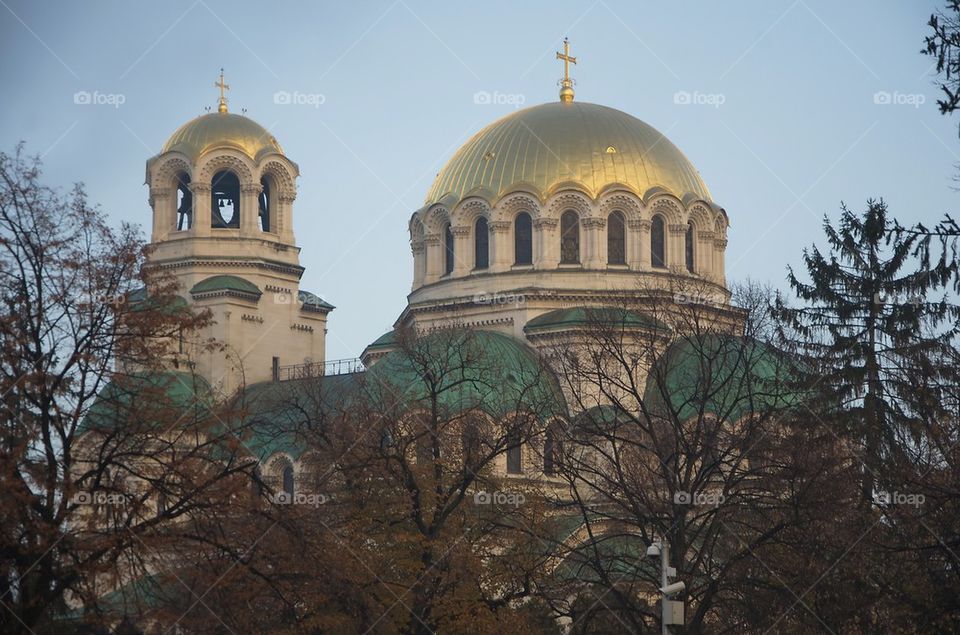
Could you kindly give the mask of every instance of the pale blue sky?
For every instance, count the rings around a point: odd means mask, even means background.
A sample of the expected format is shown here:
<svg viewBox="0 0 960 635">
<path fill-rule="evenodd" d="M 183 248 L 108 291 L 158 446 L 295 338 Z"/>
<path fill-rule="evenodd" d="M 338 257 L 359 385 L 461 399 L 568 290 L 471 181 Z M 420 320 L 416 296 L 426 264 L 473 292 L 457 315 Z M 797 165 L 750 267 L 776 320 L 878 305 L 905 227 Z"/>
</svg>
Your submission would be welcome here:
<svg viewBox="0 0 960 635">
<path fill-rule="evenodd" d="M 589 2 L 302 2 L 245 3 L 213 0 L 150 2 L 45 2 L 0 0 L 1 149 L 9 152 L 19 139 L 44 157 L 48 182 L 65 186 L 80 180 L 113 219 L 151 225 L 143 165 L 179 125 L 215 105 L 217 69 L 226 68 L 231 110 L 241 110 L 271 130 L 301 170 L 294 222 L 305 272 L 302 285 L 338 306 L 329 323 L 328 359 L 352 357 L 390 326 L 404 306 L 413 271 L 405 226 L 443 164 L 474 131 L 515 108 L 510 104 L 477 105 L 473 93 L 494 90 L 529 105 L 555 100 L 561 68 L 553 55 L 568 34 L 576 57 L 577 99 L 613 106 L 643 119 L 668 136 L 692 161 L 732 221 L 726 264 L 730 281 L 751 277 L 782 286 L 787 263 L 798 264 L 802 247 L 821 239 L 820 217 L 836 214 L 841 200 L 860 210 L 866 198 L 883 196 L 901 222 L 932 221 L 955 207 L 954 165 L 958 160 L 957 123 L 938 115 L 931 59 L 920 55 L 926 20 L 939 3 L 911 0 L 880 2 L 829 0 L 641 3 L 605 1 Z M 323 96 L 320 106 L 274 104 L 276 91 Z M 123 104 L 75 105 L 77 91 L 122 96 Z M 722 98 L 721 106 L 674 103 L 677 91 Z M 877 92 L 892 94 L 891 104 L 875 104 Z"/>
</svg>

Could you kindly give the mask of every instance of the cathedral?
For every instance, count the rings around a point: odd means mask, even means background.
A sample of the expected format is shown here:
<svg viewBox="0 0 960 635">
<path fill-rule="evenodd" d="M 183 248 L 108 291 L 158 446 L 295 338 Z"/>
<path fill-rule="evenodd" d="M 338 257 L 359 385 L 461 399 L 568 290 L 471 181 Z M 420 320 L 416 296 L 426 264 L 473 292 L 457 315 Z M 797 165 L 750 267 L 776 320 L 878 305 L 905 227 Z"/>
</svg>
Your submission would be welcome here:
<svg viewBox="0 0 960 635">
<path fill-rule="evenodd" d="M 633 409 L 620 403 L 608 384 L 636 387 L 634 403 L 666 404 L 674 422 L 696 418 L 693 405 L 734 427 L 757 406 L 773 409 L 779 372 L 775 353 L 744 336 L 747 311 L 732 304 L 723 266 L 729 220 L 686 155 L 657 130 L 626 112 L 576 100 L 568 65 L 576 62 L 565 43 L 559 100 L 518 110 L 482 128 L 452 155 L 409 220 L 411 291 L 393 329 L 370 342 L 355 360 L 326 360 L 327 317 L 336 307 L 299 284 L 304 273 L 295 231 L 298 167 L 268 130 L 244 115 L 230 112 L 222 71 L 218 107 L 180 126 L 145 166 L 153 224 L 145 269 L 175 282 L 177 304 L 211 316 L 200 332 L 171 343 L 165 371 L 144 379 L 167 396 L 163 401 L 184 411 L 205 403 L 235 404 L 254 433 L 238 439 L 256 467 L 255 490 L 288 495 L 317 494 L 318 455 L 297 429 L 307 393 L 320 392 L 341 407 L 362 409 L 356 386 L 368 384 L 362 398 L 404 396 L 398 417 L 416 419 L 426 397 L 414 387 L 432 379 L 405 346 L 411 335 L 428 343 L 455 334 L 469 334 L 468 350 L 434 350 L 462 361 L 441 406 L 504 427 L 523 410 L 537 410 L 540 427 L 522 439 L 502 430 L 489 464 L 498 479 L 561 491 L 559 425 L 592 419 L 603 425 Z M 611 328 L 626 346 L 625 376 L 600 370 L 600 382 L 571 377 L 556 360 L 581 349 L 604 367 L 605 357 L 588 352 L 600 341 L 590 336 L 598 328 Z M 85 422 L 93 450 L 137 398 L 138 390 L 113 381 L 99 395 Z M 707 372 L 683 335 L 687 327 L 669 317 L 692 307 L 709 326 L 706 341 L 715 361 Z M 649 383 L 660 358 L 677 362 L 658 387 Z M 701 394 L 704 373 L 721 375 L 722 390 Z M 765 401 L 741 386 L 763 381 Z M 467 427 L 458 434 L 467 470 Z M 152 293 L 144 287 L 132 301 L 145 301 Z M 381 450 L 395 440 L 381 431 Z M 152 504 L 159 516 L 166 504 L 158 497 Z M 724 360 L 724 342 L 736 343 Z M 580 540 L 574 523 L 568 540 Z"/>
<path fill-rule="evenodd" d="M 179 346 L 193 379 L 219 398 L 258 394 L 289 381 L 316 377 L 334 386 L 346 376 L 397 372 L 397 332 L 432 333 L 454 328 L 469 329 L 496 358 L 522 364 L 571 343 L 605 311 L 618 310 L 624 328 L 642 331 L 655 321 L 647 311 L 670 303 L 698 302 L 725 333 L 736 336 L 742 327 L 741 311 L 731 305 L 723 269 L 729 220 L 686 155 L 657 130 L 624 111 L 575 100 L 568 64 L 577 62 L 564 47 L 564 75 L 558 101 L 525 108 L 487 125 L 464 144 L 438 173 L 420 208 L 412 212 L 408 225 L 412 257 L 411 292 L 394 328 L 366 346 L 359 359 L 328 362 L 325 357 L 326 323 L 333 306 L 299 284 L 303 273 L 294 229 L 298 168 L 269 131 L 248 117 L 229 111 L 222 72 L 218 108 L 177 128 L 145 168 L 153 219 L 148 267 L 175 276 L 183 300 L 194 309 L 211 311 L 213 322 L 199 340 L 217 342 L 220 347 Z M 302 476 L 301 449 L 293 443 L 252 443 L 266 473 L 288 484 Z"/>
</svg>

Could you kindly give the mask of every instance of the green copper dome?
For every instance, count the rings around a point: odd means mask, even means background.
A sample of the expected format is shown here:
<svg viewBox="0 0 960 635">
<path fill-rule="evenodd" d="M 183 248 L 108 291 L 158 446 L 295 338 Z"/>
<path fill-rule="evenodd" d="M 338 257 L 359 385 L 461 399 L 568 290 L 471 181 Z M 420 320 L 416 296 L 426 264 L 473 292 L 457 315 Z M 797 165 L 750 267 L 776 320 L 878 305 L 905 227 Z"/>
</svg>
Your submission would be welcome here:
<svg viewBox="0 0 960 635">
<path fill-rule="evenodd" d="M 412 410 L 430 407 L 431 392 L 437 393 L 439 406 L 451 414 L 477 409 L 493 416 L 505 415 L 523 408 L 543 417 L 563 414 L 565 409 L 563 396 L 555 376 L 541 362 L 536 352 L 524 343 L 510 336 L 490 331 L 476 330 L 450 330 L 433 333 L 387 355 L 367 372 L 366 388 L 381 405 L 395 405 L 401 409 Z M 429 388 L 431 381 L 438 387 L 434 391 Z"/>
</svg>

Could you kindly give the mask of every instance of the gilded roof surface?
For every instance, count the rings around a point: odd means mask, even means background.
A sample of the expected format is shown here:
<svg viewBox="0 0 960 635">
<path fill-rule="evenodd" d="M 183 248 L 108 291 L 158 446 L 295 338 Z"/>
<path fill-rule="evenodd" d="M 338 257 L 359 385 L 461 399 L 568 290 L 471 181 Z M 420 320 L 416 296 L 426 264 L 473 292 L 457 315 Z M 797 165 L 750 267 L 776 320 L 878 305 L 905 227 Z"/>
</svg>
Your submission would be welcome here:
<svg viewBox="0 0 960 635">
<path fill-rule="evenodd" d="M 260 155 L 273 152 L 282 153 L 282 148 L 271 133 L 253 120 L 241 115 L 224 112 L 217 112 L 200 116 L 186 123 L 173 133 L 162 149 L 161 154 L 172 151 L 179 151 L 186 155 L 193 161 L 210 149 L 224 147 L 232 148 L 242 152 L 252 159 L 257 159 Z"/>
<path fill-rule="evenodd" d="M 595 197 L 608 185 L 624 184 L 641 196 L 653 187 L 660 187 L 680 198 L 689 193 L 706 200 L 712 200 L 708 189 L 692 164 L 672 142 L 651 126 L 624 112 L 600 105 L 576 102 L 566 103 L 554 102 L 531 107 L 509 115 L 484 128 L 463 145 L 437 176 L 426 198 L 427 206 L 451 194 L 458 200 L 472 193 L 496 199 L 511 190 L 531 186 L 543 197 L 549 196 L 556 186 L 570 182 L 577 183 Z"/>
</svg>

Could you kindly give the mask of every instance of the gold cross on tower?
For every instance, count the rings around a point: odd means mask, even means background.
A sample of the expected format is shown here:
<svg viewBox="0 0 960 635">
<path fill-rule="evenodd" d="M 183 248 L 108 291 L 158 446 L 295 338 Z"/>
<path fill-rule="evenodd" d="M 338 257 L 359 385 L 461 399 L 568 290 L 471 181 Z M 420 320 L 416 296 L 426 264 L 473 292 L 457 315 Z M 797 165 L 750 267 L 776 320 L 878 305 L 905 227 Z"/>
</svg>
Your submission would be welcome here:
<svg viewBox="0 0 960 635">
<path fill-rule="evenodd" d="M 574 97 L 573 82 L 570 78 L 569 73 L 569 64 L 576 64 L 578 59 L 569 55 L 569 43 L 568 38 L 564 37 L 564 51 L 561 55 L 560 51 L 556 53 L 556 58 L 564 61 L 564 77 L 561 83 L 560 98 L 562 102 L 567 103 L 572 102 Z"/>
<path fill-rule="evenodd" d="M 227 113 L 227 101 L 225 95 L 225 90 L 229 90 L 231 88 L 224 83 L 224 72 L 222 67 L 220 70 L 219 82 L 215 82 L 214 86 L 220 88 L 220 95 L 219 99 L 218 112 L 223 113 Z"/>
</svg>

